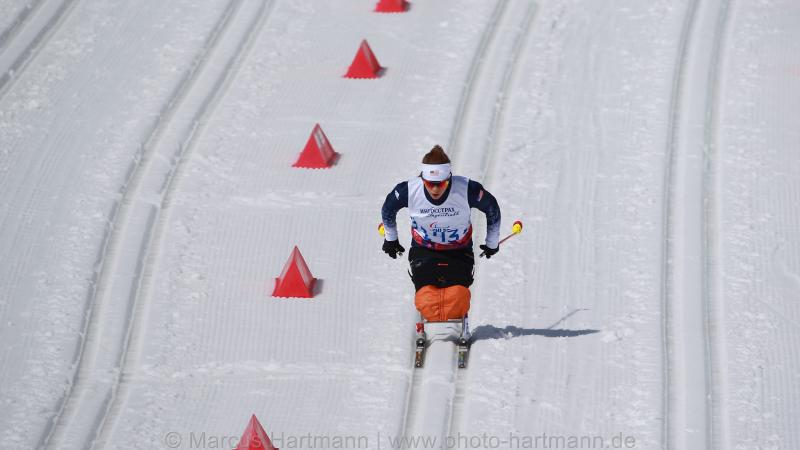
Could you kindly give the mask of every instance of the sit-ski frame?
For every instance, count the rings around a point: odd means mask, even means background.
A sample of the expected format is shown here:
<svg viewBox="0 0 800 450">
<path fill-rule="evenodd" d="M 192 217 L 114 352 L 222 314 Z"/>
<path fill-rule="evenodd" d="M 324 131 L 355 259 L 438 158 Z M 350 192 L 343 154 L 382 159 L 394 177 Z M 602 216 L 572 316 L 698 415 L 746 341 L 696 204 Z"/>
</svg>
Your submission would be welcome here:
<svg viewBox="0 0 800 450">
<path fill-rule="evenodd" d="M 470 338 L 468 314 L 460 319 L 449 319 L 445 321 L 429 321 L 421 317 L 420 320 L 416 325 L 416 336 L 415 343 L 416 347 L 415 360 L 415 367 L 419 368 L 423 367 L 427 338 L 424 327 L 426 323 L 457 323 L 461 324 L 461 332 L 456 342 L 458 349 L 458 368 L 466 368 L 466 362 L 469 349 Z"/>
</svg>

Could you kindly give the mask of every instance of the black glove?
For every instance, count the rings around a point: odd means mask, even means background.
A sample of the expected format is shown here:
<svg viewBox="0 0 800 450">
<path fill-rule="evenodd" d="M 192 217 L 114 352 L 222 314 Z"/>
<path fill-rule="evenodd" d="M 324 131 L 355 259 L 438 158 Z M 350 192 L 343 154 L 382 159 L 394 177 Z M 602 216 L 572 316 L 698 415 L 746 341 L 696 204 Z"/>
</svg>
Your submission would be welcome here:
<svg viewBox="0 0 800 450">
<path fill-rule="evenodd" d="M 405 250 L 403 246 L 399 244 L 398 240 L 389 241 L 385 240 L 381 249 L 391 257 L 391 258 L 396 259 L 398 255 L 401 257 Z"/>
<path fill-rule="evenodd" d="M 496 248 L 491 248 L 486 245 L 480 245 L 479 248 L 483 250 L 484 255 L 487 259 L 491 258 L 491 256 L 496 254 L 499 250 L 499 246 Z"/>
</svg>

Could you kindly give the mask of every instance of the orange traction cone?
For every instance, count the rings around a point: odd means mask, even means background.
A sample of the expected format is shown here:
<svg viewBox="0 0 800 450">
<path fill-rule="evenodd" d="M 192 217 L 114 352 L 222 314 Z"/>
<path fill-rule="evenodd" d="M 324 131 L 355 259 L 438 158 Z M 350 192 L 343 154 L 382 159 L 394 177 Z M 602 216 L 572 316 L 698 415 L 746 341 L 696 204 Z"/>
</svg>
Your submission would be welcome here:
<svg viewBox="0 0 800 450">
<path fill-rule="evenodd" d="M 461 285 L 457 285 L 441 288 L 431 285 L 426 285 L 417 291 L 415 297 L 415 306 L 427 322 L 441 322 L 453 319 L 462 319 L 469 312 L 471 295 L 469 289 Z"/>
</svg>

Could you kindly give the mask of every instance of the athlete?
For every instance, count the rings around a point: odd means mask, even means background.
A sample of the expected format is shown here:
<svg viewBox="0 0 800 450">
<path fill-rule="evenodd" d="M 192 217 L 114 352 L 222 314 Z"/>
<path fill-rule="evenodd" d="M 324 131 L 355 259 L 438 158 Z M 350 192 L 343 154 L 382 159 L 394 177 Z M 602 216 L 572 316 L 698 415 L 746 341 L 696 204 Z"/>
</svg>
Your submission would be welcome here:
<svg viewBox="0 0 800 450">
<path fill-rule="evenodd" d="M 468 288 L 473 282 L 474 257 L 472 236 L 473 230 L 470 218 L 471 208 L 476 208 L 486 214 L 487 232 L 485 244 L 479 247 L 489 259 L 499 251 L 500 208 L 494 196 L 484 189 L 481 184 L 465 177 L 452 175 L 449 158 L 440 146 L 436 145 L 423 158 L 419 175 L 398 184 L 387 196 L 382 208 L 382 218 L 385 236 L 382 250 L 392 258 L 402 255 L 405 249 L 398 241 L 396 213 L 406 206 L 410 212 L 412 241 L 408 257 L 410 263 L 412 280 L 418 293 L 424 287 L 445 288 L 458 285 Z"/>
</svg>

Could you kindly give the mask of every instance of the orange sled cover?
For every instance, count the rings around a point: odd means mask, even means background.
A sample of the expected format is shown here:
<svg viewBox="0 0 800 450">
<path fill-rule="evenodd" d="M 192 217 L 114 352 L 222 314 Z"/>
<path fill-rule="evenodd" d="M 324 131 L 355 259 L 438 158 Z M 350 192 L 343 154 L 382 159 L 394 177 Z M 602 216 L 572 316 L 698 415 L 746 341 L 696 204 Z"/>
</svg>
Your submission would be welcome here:
<svg viewBox="0 0 800 450">
<path fill-rule="evenodd" d="M 446 321 L 450 319 L 461 319 L 469 312 L 471 294 L 468 288 L 460 285 L 456 285 L 444 288 L 439 288 L 432 285 L 427 285 L 416 291 L 415 301 L 415 305 L 417 309 L 422 315 L 424 319 L 430 322 L 439 322 Z"/>
</svg>

